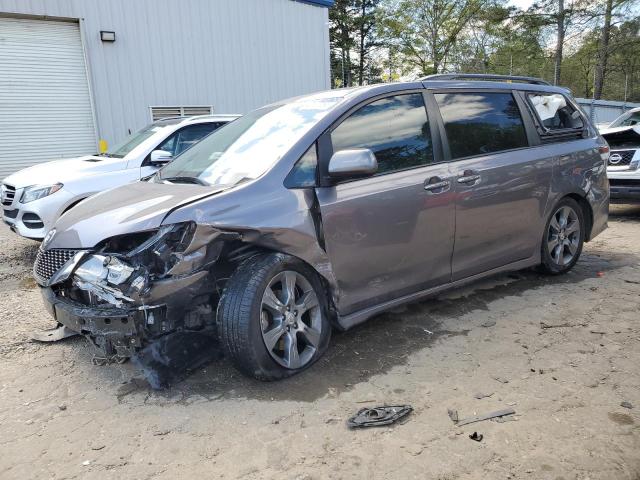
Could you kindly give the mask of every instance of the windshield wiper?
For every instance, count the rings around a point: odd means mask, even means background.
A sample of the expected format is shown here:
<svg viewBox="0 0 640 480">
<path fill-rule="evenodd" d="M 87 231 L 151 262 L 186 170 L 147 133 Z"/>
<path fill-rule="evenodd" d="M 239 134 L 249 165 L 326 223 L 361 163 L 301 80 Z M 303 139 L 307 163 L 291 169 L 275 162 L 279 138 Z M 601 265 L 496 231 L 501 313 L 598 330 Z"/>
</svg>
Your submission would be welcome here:
<svg viewBox="0 0 640 480">
<path fill-rule="evenodd" d="M 122 158 L 122 156 L 106 152 L 102 152 L 104 153 L 99 153 L 94 156 L 97 156 L 111 158 Z"/>
<path fill-rule="evenodd" d="M 158 176 L 158 179 L 162 182 L 174 183 L 195 184 L 205 186 L 210 186 L 210 184 L 203 180 L 197 177 L 185 176 L 166 177 L 162 177 Z"/>
</svg>

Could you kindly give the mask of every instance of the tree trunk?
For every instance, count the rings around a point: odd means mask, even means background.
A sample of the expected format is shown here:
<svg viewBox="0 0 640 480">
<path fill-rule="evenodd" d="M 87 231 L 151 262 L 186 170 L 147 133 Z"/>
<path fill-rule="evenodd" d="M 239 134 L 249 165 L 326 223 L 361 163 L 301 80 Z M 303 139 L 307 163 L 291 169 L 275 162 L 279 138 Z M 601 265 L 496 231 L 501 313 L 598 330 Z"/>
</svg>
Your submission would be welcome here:
<svg viewBox="0 0 640 480">
<path fill-rule="evenodd" d="M 554 85 L 560 85 L 561 71 L 563 55 L 563 47 L 565 32 L 565 21 L 566 13 L 564 7 L 564 0 L 558 0 L 557 27 L 557 42 L 555 50 L 554 80 Z"/>
<path fill-rule="evenodd" d="M 344 82 L 343 87 L 347 87 L 352 86 L 350 52 L 348 47 L 349 43 L 349 33 L 346 26 L 342 27 L 341 35 L 343 47 L 342 46 L 343 58 L 343 78 Z"/>
<path fill-rule="evenodd" d="M 606 72 L 609 53 L 609 46 L 611 27 L 611 21 L 613 4 L 613 0 L 606 0 L 606 6 L 604 24 L 601 33 L 600 43 L 594 85 L 594 99 L 601 99 Z"/>
<path fill-rule="evenodd" d="M 585 98 L 589 98 L 589 88 L 590 72 L 587 71 L 586 75 L 585 73 L 584 84 L 584 93 L 583 97 Z"/>
<path fill-rule="evenodd" d="M 361 10 L 360 33 L 360 37 L 359 66 L 359 85 L 362 86 L 364 78 L 364 46 L 365 40 L 364 36 L 365 26 L 366 2 L 363 0 L 361 3 Z"/>
<path fill-rule="evenodd" d="M 431 74 L 437 74 L 439 69 L 438 47 L 438 41 L 437 32 L 434 27 L 432 32 L 431 39 L 432 59 L 433 65 L 432 69 Z M 428 72 L 424 72 L 425 74 L 429 74 Z"/>
</svg>

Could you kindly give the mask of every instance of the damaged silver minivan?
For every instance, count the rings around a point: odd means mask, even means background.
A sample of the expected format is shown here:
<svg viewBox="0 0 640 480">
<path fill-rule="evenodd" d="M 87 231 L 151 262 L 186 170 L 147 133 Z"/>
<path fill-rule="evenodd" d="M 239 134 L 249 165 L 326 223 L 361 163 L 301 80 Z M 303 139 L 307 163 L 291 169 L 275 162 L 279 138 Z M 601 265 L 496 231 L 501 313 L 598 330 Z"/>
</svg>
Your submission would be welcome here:
<svg viewBox="0 0 640 480">
<path fill-rule="evenodd" d="M 584 243 L 606 229 L 609 193 L 606 172 L 608 147 L 565 90 L 534 79 L 521 78 L 460 80 L 454 76 L 436 76 L 417 81 L 329 91 L 286 100 L 254 111 L 208 136 L 149 179 L 96 195 L 62 216 L 41 246 L 34 269 L 47 306 L 57 322 L 86 336 L 110 361 L 135 357 L 162 340 L 188 332 L 216 337 L 224 353 L 244 373 L 263 380 L 279 379 L 298 372 L 313 364 L 327 350 L 332 328 L 346 330 L 385 310 L 491 274 L 539 265 L 549 274 L 567 273 L 577 262 Z"/>
</svg>

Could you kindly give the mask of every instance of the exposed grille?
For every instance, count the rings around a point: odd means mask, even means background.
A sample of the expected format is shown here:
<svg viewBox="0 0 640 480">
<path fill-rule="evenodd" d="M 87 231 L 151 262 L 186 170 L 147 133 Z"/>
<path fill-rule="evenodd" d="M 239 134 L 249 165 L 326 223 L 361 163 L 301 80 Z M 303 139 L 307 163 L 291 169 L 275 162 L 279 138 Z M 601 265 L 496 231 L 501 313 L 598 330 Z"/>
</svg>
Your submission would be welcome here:
<svg viewBox="0 0 640 480">
<path fill-rule="evenodd" d="M 40 249 L 37 254 L 36 260 L 34 266 L 34 274 L 36 278 L 42 281 L 47 281 L 69 260 L 77 253 L 82 250 L 68 249 L 52 249 L 44 251 Z"/>
<path fill-rule="evenodd" d="M 631 162 L 636 150 L 618 150 L 616 151 L 611 151 L 609 159 L 609 165 L 614 166 L 622 166 L 629 165 Z"/>
<path fill-rule="evenodd" d="M 16 191 L 15 187 L 11 186 L 12 185 L 3 184 L 2 187 L 2 204 L 8 206 L 12 205 L 15 195 Z"/>
</svg>

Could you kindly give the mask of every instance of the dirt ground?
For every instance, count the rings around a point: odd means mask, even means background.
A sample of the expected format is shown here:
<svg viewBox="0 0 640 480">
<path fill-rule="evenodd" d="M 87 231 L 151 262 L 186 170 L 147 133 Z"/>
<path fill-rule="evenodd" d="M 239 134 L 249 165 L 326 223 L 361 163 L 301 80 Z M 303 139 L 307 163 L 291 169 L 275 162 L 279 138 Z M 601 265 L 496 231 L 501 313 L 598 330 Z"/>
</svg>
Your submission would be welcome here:
<svg viewBox="0 0 640 480">
<path fill-rule="evenodd" d="M 586 246 L 578 266 L 565 277 L 546 277 L 530 271 L 501 276 L 378 317 L 359 328 L 334 336 L 328 354 L 310 370 L 290 380 L 266 384 L 242 377 L 224 360 L 216 361 L 166 391 L 151 391 L 133 365 L 92 366 L 90 349 L 82 337 L 47 345 L 31 342 L 29 333 L 53 326 L 29 273 L 38 244 L 18 238 L 3 226 L 0 230 L 0 479 L 57 478 L 109 478 L 378 479 L 640 479 L 640 207 L 615 206 L 608 230 Z M 403 424 L 350 432 L 344 422 L 357 409 L 378 404 L 411 404 L 415 410 Z M 516 420 L 501 423 L 486 421 L 458 428 L 451 422 L 446 409 L 457 409 L 461 417 L 514 407 Z M 474 430 L 485 436 L 480 444 L 468 438 Z"/>
</svg>

